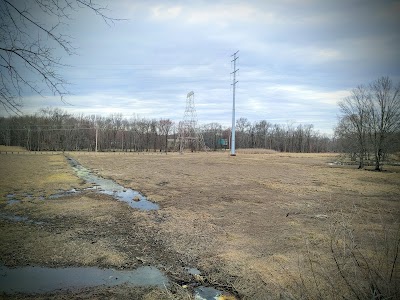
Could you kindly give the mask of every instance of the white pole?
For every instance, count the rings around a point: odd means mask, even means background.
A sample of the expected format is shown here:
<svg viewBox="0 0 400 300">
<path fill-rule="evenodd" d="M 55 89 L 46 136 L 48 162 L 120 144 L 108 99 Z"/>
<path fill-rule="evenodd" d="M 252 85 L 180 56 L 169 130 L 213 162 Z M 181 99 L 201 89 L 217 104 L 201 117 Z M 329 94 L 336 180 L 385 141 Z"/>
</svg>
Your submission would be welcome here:
<svg viewBox="0 0 400 300">
<path fill-rule="evenodd" d="M 95 124 L 96 128 L 95 141 L 95 152 L 98 152 L 98 132 L 97 119 L 97 115 L 95 115 Z"/>
<path fill-rule="evenodd" d="M 236 57 L 236 55 L 239 51 L 239 50 L 233 54 L 234 58 L 233 60 L 232 60 L 234 64 L 233 79 L 233 100 L 232 119 L 232 130 L 231 135 L 232 133 L 231 142 L 231 156 L 236 156 L 235 149 L 235 87 L 237 82 L 236 79 L 236 72 L 239 70 L 236 70 L 236 61 L 238 57 Z"/>
</svg>

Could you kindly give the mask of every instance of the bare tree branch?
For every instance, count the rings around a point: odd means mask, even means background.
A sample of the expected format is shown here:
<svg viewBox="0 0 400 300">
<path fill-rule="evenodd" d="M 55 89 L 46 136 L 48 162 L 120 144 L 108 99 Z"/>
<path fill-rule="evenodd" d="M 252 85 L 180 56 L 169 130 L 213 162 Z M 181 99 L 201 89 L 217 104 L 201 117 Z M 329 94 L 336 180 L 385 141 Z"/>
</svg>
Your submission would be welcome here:
<svg viewBox="0 0 400 300">
<path fill-rule="evenodd" d="M 29 91 L 43 96 L 45 90 L 49 90 L 54 95 L 59 96 L 61 101 L 65 103 L 64 96 L 69 94 L 66 87 L 69 83 L 65 80 L 61 74 L 62 69 L 67 66 L 56 52 L 60 48 L 67 56 L 76 54 L 71 41 L 72 37 L 63 33 L 63 27 L 71 21 L 74 13 L 81 9 L 89 9 L 104 20 L 107 26 L 120 19 L 109 17 L 106 13 L 108 9 L 90 0 L 24 0 L 20 1 L 0 0 L 0 84 L 0 102 L 7 112 L 21 115 L 22 99 Z M 42 14 L 49 16 L 46 22 L 41 21 Z M 44 87 L 39 86 L 43 83 Z"/>
</svg>

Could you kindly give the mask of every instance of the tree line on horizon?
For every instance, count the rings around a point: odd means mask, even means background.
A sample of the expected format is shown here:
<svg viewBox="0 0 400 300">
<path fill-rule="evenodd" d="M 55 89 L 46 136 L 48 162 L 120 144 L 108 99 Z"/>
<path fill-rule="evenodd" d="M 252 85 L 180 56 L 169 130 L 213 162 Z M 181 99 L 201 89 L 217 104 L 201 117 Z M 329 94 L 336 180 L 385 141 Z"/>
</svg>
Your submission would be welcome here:
<svg viewBox="0 0 400 300">
<path fill-rule="evenodd" d="M 388 155 L 400 152 L 400 83 L 396 85 L 389 77 L 382 77 L 367 85 L 361 85 L 351 90 L 350 95 L 338 103 L 341 114 L 333 138 L 327 136 L 314 129 L 312 124 L 287 125 L 273 124 L 265 120 L 251 122 L 246 118 L 239 118 L 236 122 L 236 148 L 256 148 L 269 149 L 281 152 L 301 152 L 305 153 L 332 152 L 348 153 L 353 161 L 357 161 L 360 169 L 372 162 L 377 170 L 381 170 L 383 161 L 387 159 Z M 123 118 L 121 114 L 112 114 L 106 117 L 97 117 L 93 115 L 72 115 L 58 108 L 42 108 L 34 115 L 0 117 L 0 144 L 11 146 L 21 146 L 34 151 L 97 151 L 127 151 L 131 152 L 150 151 L 177 151 L 179 147 L 179 125 L 169 119 Z M 200 125 L 198 131 L 202 134 L 206 147 L 211 150 L 229 149 L 231 129 L 216 122 Z"/>
<path fill-rule="evenodd" d="M 176 151 L 179 147 L 179 125 L 169 119 L 123 118 L 121 114 L 111 114 L 106 117 L 97 117 L 93 115 L 73 115 L 57 108 L 43 108 L 33 115 L 0 117 L 0 144 L 12 146 L 21 146 L 33 151 L 96 151 L 96 134 L 97 136 L 97 151 L 125 151 L 129 152 L 154 151 Z M 315 130 L 312 124 L 300 124 L 296 127 L 290 124 L 285 125 L 275 124 L 263 120 L 252 123 L 246 118 L 239 118 L 236 123 L 236 148 L 258 148 L 269 149 L 281 152 L 328 152 L 335 151 L 335 140 Z M 229 148 L 231 132 L 231 128 L 227 128 L 216 122 L 198 126 L 198 131 L 202 134 L 206 147 L 211 151 Z"/>
</svg>

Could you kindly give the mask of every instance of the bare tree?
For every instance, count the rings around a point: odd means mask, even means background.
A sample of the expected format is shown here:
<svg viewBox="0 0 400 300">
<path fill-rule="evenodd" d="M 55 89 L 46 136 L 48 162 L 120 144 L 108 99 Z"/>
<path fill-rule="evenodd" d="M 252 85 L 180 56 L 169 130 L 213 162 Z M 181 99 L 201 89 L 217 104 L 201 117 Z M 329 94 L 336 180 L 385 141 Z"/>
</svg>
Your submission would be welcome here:
<svg viewBox="0 0 400 300">
<path fill-rule="evenodd" d="M 237 148 L 248 148 L 250 143 L 250 136 L 249 134 L 251 130 L 251 124 L 248 120 L 247 118 L 242 117 L 236 120 L 236 143 Z"/>
<path fill-rule="evenodd" d="M 370 100 L 370 94 L 368 90 L 365 86 L 361 85 L 351 91 L 351 95 L 345 98 L 339 102 L 340 111 L 341 111 L 343 115 L 342 117 L 347 121 L 342 124 L 341 128 L 346 129 L 345 134 L 351 134 L 356 137 L 358 145 L 359 161 L 359 168 L 364 168 L 364 158 L 366 150 L 367 124 L 369 116 L 368 113 L 368 107 Z M 343 126 L 346 122 L 346 126 Z"/>
<path fill-rule="evenodd" d="M 272 145 L 271 144 L 271 138 L 268 146 L 268 137 L 269 129 L 273 125 L 266 121 L 267 120 L 263 120 L 258 122 L 257 121 L 254 125 L 256 138 L 256 147 L 261 148 L 267 148 L 271 149 Z"/>
<path fill-rule="evenodd" d="M 215 151 L 222 146 L 221 144 L 222 132 L 222 128 L 221 124 L 214 122 L 206 124 L 202 127 L 204 141 L 207 146 Z"/>
<path fill-rule="evenodd" d="M 161 119 L 159 122 L 159 126 L 161 134 L 165 135 L 165 151 L 167 154 L 168 150 L 168 136 L 171 129 L 174 123 L 169 119 Z"/>
<path fill-rule="evenodd" d="M 346 152 L 351 153 L 351 158 L 353 161 L 356 160 L 355 153 L 358 153 L 360 148 L 353 125 L 348 116 L 344 116 L 339 119 L 339 122 L 335 129 L 335 138 L 337 142 L 338 150 L 341 152 Z"/>
<path fill-rule="evenodd" d="M 370 115 L 368 131 L 375 158 L 375 170 L 381 170 L 381 165 L 382 155 L 386 152 L 389 145 L 387 143 L 389 137 L 400 130 L 400 82 L 396 87 L 389 77 L 381 77 L 372 83 L 370 86 L 372 96 L 369 103 L 369 117 Z"/>
<path fill-rule="evenodd" d="M 91 10 L 108 24 L 116 20 L 104 14 L 107 9 L 91 0 L 22 0 L 18 1 L 6 0 L 0 0 L 0 102 L 8 113 L 21 114 L 22 99 L 24 94 L 29 91 L 42 95 L 44 90 L 49 90 L 53 94 L 59 96 L 62 101 L 68 92 L 66 88 L 67 83 L 59 72 L 65 65 L 56 53 L 60 48 L 66 55 L 72 55 L 75 51 L 69 35 L 63 33 L 66 24 L 70 21 L 73 14 L 78 10 L 84 8 Z M 43 87 L 40 82 L 45 83 Z"/>
<path fill-rule="evenodd" d="M 305 124 L 304 127 L 305 142 L 303 146 L 303 148 L 304 152 L 308 152 L 308 153 L 312 152 L 312 140 L 313 130 L 312 130 L 314 126 L 311 124 Z"/>
</svg>

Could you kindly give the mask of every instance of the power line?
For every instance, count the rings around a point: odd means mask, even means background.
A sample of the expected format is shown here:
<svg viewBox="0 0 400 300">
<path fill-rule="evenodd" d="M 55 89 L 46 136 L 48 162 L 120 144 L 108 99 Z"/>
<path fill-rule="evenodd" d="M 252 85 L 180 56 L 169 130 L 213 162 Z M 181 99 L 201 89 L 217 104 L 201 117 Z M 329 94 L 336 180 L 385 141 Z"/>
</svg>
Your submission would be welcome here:
<svg viewBox="0 0 400 300">
<path fill-rule="evenodd" d="M 25 131 L 30 130 L 34 132 L 41 132 L 60 131 L 64 131 L 89 130 L 93 130 L 96 128 L 92 127 L 93 128 L 88 127 L 70 128 L 49 128 L 45 129 L 41 128 L 36 128 L 36 129 L 28 127 L 24 128 L 11 128 L 7 127 L 9 128 L 3 128 L 3 131 L 8 131 L 6 130 L 15 131 Z M 0 126 L 0 130 L 2 130 L 1 128 Z"/>
</svg>

